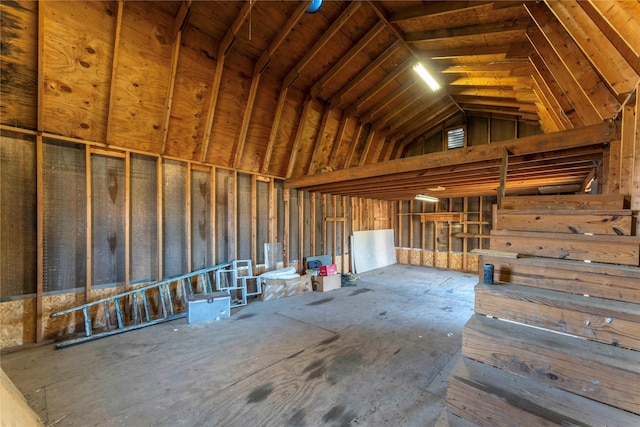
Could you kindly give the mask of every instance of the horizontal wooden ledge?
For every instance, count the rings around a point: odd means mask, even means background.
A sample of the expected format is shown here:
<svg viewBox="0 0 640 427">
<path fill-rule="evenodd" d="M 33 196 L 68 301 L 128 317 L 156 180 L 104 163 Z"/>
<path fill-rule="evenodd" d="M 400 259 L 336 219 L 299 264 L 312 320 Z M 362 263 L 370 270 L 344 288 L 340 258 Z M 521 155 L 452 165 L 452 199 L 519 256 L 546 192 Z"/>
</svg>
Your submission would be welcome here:
<svg viewBox="0 0 640 427">
<path fill-rule="evenodd" d="M 464 357 L 455 366 L 449 378 L 449 385 L 447 393 L 447 405 L 450 412 L 477 425 L 515 424 L 520 425 L 546 425 L 550 423 L 557 425 L 566 425 L 569 419 L 572 425 L 640 425 L 640 417 L 623 410 L 603 404 L 535 380 Z"/>
<path fill-rule="evenodd" d="M 500 159 L 505 148 L 513 155 L 531 154 L 607 143 L 619 137 L 619 129 L 612 121 L 599 124 L 560 132 L 530 136 L 514 140 L 463 148 L 453 151 L 448 151 L 406 158 L 318 174 L 285 180 L 285 188 L 304 188 L 318 185 L 335 183 L 350 180 L 375 177 L 405 172 L 424 170 L 440 167 L 487 160 Z"/>
<path fill-rule="evenodd" d="M 619 194 L 598 194 L 596 195 L 564 195 L 542 196 L 530 196 L 508 197 L 502 198 L 499 208 L 502 210 L 529 210 L 533 209 L 538 210 L 606 210 L 621 210 L 629 207 L 629 198 Z"/>
<path fill-rule="evenodd" d="M 632 210 L 597 210 L 593 211 L 577 210 L 555 210 L 551 211 L 527 210 L 510 210 L 498 209 L 494 228 L 502 230 L 550 232 L 572 234 L 588 234 L 622 236 L 632 236 Z"/>
<path fill-rule="evenodd" d="M 487 285 L 479 283 L 475 289 L 475 313 L 488 315 L 572 335 L 608 344 L 616 345 L 640 351 L 640 305 L 626 302 L 614 301 L 544 289 L 510 284 Z"/>
<path fill-rule="evenodd" d="M 463 329 L 462 350 L 463 356 L 480 361 L 582 396 L 635 413 L 640 412 L 640 364 L 640 352 L 555 333 L 474 314 Z"/>
<path fill-rule="evenodd" d="M 562 259 L 581 260 L 636 266 L 640 265 L 640 237 L 632 236 L 611 236 L 575 234 L 547 233 L 539 232 L 517 231 L 491 230 L 490 249 L 511 252 L 515 252 L 525 255 Z"/>
<path fill-rule="evenodd" d="M 481 262 L 494 265 L 494 277 L 496 282 L 502 282 L 591 296 L 601 298 L 640 304 L 640 267 L 635 267 L 601 263 L 566 260 L 560 260 L 536 257 L 525 257 L 506 259 L 498 255 L 494 255 L 489 252 L 482 257 Z M 480 269 L 479 278 L 482 284 L 484 271 Z"/>
</svg>

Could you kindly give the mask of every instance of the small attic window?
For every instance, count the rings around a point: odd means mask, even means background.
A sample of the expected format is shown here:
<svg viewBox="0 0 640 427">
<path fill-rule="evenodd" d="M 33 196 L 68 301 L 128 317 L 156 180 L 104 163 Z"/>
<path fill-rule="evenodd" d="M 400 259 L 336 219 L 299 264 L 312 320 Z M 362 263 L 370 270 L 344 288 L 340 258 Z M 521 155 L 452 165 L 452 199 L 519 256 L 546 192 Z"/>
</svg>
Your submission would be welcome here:
<svg viewBox="0 0 640 427">
<path fill-rule="evenodd" d="M 463 148 L 465 145 L 465 136 L 464 127 L 459 127 L 450 129 L 446 130 L 447 148 L 449 150 L 459 148 Z"/>
</svg>

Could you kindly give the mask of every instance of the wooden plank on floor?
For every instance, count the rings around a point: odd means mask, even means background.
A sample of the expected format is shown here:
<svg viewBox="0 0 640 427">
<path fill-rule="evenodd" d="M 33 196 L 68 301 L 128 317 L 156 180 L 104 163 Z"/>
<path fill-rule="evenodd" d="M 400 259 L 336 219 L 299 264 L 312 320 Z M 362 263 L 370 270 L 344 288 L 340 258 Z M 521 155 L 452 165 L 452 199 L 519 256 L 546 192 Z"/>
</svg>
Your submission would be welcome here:
<svg viewBox="0 0 640 427">
<path fill-rule="evenodd" d="M 463 356 L 507 370 L 591 399 L 638 414 L 640 410 L 640 359 L 640 352 L 563 335 L 526 326 L 489 318 L 475 314 L 466 324 L 463 332 L 462 349 Z"/>
<path fill-rule="evenodd" d="M 517 425 L 524 426 L 591 426 L 617 425 L 622 426 L 640 425 L 640 416 L 606 405 L 594 401 L 534 380 L 463 357 L 455 367 L 450 377 L 447 401 L 450 412 L 475 424 L 502 427 Z"/>
<path fill-rule="evenodd" d="M 546 211 L 518 210 L 498 210 L 495 222 L 495 228 L 501 230 L 546 232 L 578 234 L 613 235 L 630 236 L 632 229 L 632 210 L 605 211 L 559 210 Z"/>
<path fill-rule="evenodd" d="M 597 263 L 588 263 L 577 261 L 532 257 L 509 259 L 497 256 L 490 256 L 486 255 L 482 257 L 481 263 L 493 264 L 494 268 L 494 280 L 498 282 L 509 283 L 576 294 L 640 304 L 640 268 L 636 267 Z M 479 281 L 483 283 L 483 269 L 480 269 Z"/>
<path fill-rule="evenodd" d="M 552 258 L 577 260 L 618 264 L 636 266 L 640 265 L 640 238 L 633 236 L 599 236 L 552 233 L 528 232 L 497 230 L 491 230 L 490 249 L 495 250 L 520 253 L 519 254 Z"/>
<path fill-rule="evenodd" d="M 620 210 L 628 207 L 629 202 L 624 195 L 616 194 L 600 194 L 596 195 L 567 195 L 533 196 L 506 197 L 501 200 L 500 209 L 507 209 L 511 210 L 520 209 L 529 209 L 552 210 L 561 209 L 584 210 Z"/>
<path fill-rule="evenodd" d="M 640 350 L 640 305 L 591 297 L 510 284 L 492 285 L 477 284 L 475 290 L 475 312 L 538 327 L 582 337 L 607 344 L 618 345 L 625 348 Z"/>
<path fill-rule="evenodd" d="M 65 422 L 74 425 L 113 424 L 144 425 L 168 414 L 166 408 L 172 403 L 186 408 L 206 390 L 218 393 L 250 375 L 302 351 L 312 345 L 335 336 L 333 332 L 281 316 L 265 316 L 258 322 L 253 321 L 250 326 L 240 317 L 188 325 L 183 319 L 57 351 L 52 349 L 41 359 L 52 366 L 40 380 L 42 389 L 45 385 L 48 421 L 53 422 L 66 415 Z M 262 339 L 282 330 L 287 330 L 288 340 Z M 100 360 L 104 364 L 99 368 L 85 360 Z M 81 408 L 90 406 L 92 411 L 82 411 Z M 95 355 L 88 358 L 86 352 Z"/>
</svg>

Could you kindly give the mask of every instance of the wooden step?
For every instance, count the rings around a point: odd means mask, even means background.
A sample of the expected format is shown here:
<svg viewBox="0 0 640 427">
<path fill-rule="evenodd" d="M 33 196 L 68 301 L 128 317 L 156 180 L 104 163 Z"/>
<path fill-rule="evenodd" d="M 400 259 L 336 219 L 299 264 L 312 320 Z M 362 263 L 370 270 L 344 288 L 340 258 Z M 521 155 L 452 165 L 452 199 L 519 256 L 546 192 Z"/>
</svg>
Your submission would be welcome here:
<svg viewBox="0 0 640 427">
<path fill-rule="evenodd" d="M 475 289 L 475 312 L 478 313 L 577 336 L 607 344 L 618 345 L 622 347 L 640 350 L 640 305 L 548 290 L 511 284 L 488 285 L 478 284 Z"/>
<path fill-rule="evenodd" d="M 540 196 L 529 196 L 507 197 L 502 198 L 499 208 L 512 210 L 523 209 L 550 210 L 563 210 L 567 209 L 576 210 L 617 210 L 629 208 L 629 199 L 623 195 L 617 194 L 611 194 L 601 195 L 562 195 Z"/>
<path fill-rule="evenodd" d="M 533 210 L 498 210 L 494 222 L 494 228 L 501 230 L 549 232 L 557 233 L 574 234 L 614 235 L 628 236 L 632 235 L 632 210 L 587 211 L 581 210 L 553 210 L 549 211 Z"/>
<path fill-rule="evenodd" d="M 462 358 L 451 373 L 447 395 L 448 411 L 477 425 L 490 426 L 624 426 L 640 426 L 640 416 L 588 399 L 535 380 L 517 375 L 467 358 Z"/>
<path fill-rule="evenodd" d="M 640 265 L 640 238 L 633 236 L 601 236 L 517 231 L 491 230 L 490 249 L 500 251 L 513 252 L 523 255 L 537 256 L 551 258 L 577 260 L 636 266 Z"/>
<path fill-rule="evenodd" d="M 466 357 L 489 364 L 605 404 L 640 414 L 640 352 L 559 334 L 501 320 L 493 319 L 476 314 L 467 323 L 463 331 L 462 355 Z"/>
<path fill-rule="evenodd" d="M 587 263 L 579 261 L 550 259 L 537 257 L 511 258 L 489 255 L 483 255 L 479 267 L 480 280 L 482 284 L 484 271 L 483 264 L 492 264 L 494 268 L 494 280 L 498 282 L 504 282 L 596 297 L 634 303 L 640 303 L 640 268 L 636 267 L 597 263 Z"/>
</svg>

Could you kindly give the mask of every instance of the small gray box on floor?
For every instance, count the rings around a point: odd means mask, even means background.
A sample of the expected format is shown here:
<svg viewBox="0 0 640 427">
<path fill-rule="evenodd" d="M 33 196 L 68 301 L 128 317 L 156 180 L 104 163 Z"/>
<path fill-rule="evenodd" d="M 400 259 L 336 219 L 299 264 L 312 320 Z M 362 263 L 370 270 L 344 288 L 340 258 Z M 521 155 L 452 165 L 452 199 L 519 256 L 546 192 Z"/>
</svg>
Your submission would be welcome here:
<svg viewBox="0 0 640 427">
<path fill-rule="evenodd" d="M 211 293 L 193 295 L 188 297 L 187 306 L 187 318 L 189 324 L 221 319 L 230 317 L 230 295 L 225 292 L 215 292 Z"/>
</svg>

